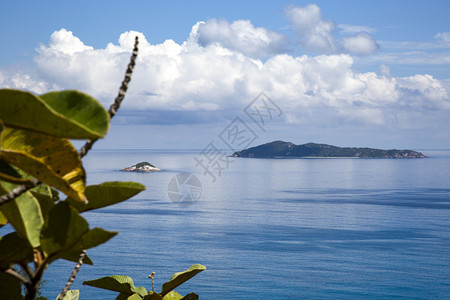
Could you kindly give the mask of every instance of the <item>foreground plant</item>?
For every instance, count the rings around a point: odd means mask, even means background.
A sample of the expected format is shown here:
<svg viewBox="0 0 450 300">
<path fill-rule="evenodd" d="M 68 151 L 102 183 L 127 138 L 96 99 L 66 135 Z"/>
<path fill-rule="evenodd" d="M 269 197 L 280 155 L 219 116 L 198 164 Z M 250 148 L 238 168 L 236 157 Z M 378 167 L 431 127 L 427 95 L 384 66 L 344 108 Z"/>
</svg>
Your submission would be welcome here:
<svg viewBox="0 0 450 300">
<path fill-rule="evenodd" d="M 64 259 L 78 263 L 58 299 L 78 299 L 79 291 L 68 291 L 82 263 L 93 264 L 91 260 L 86 254 L 86 250 L 104 243 L 118 233 L 99 228 L 90 228 L 82 213 L 118 203 L 127 200 L 145 189 L 142 184 L 131 182 L 107 182 L 97 185 L 86 186 L 86 175 L 81 159 L 98 139 L 105 136 L 109 128 L 110 120 L 116 113 L 125 95 L 135 62 L 138 42 L 136 37 L 135 47 L 118 95 L 108 112 L 96 99 L 78 91 L 65 91 L 53 92 L 38 96 L 28 92 L 8 89 L 0 89 L 0 228 L 9 223 L 15 231 L 0 237 L 0 299 L 23 299 L 22 287 L 25 291 L 25 299 L 35 299 L 46 268 L 57 259 Z M 87 139 L 86 143 L 78 153 L 69 139 Z M 60 199 L 60 192 L 65 194 L 65 199 Z"/>
<path fill-rule="evenodd" d="M 189 300 L 198 299 L 198 295 L 194 293 L 190 293 L 183 297 L 178 293 L 174 291 L 174 289 L 200 272 L 201 272 L 207 268 L 199 264 L 195 264 L 185 271 L 173 274 L 172 278 L 167 282 L 162 285 L 162 291 L 158 293 L 154 291 L 154 272 L 149 276 L 152 280 L 152 290 L 148 291 L 143 287 L 135 287 L 132 278 L 128 276 L 118 275 L 108 276 L 93 280 L 83 282 L 83 285 L 87 285 L 108 290 L 119 292 L 119 294 L 116 299 L 119 300 L 138 300 L 142 299 L 147 300 L 177 300 L 182 299 Z"/>
</svg>

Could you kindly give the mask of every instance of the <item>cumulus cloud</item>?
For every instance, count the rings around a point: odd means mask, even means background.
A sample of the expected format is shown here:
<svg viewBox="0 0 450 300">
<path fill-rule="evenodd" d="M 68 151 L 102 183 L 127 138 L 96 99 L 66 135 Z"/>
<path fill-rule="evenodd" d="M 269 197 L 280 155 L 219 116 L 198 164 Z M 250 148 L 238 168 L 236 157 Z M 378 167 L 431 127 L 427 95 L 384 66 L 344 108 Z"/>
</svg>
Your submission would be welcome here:
<svg viewBox="0 0 450 300">
<path fill-rule="evenodd" d="M 287 38 L 280 34 L 262 27 L 254 27 L 249 20 L 239 20 L 231 23 L 226 20 L 211 19 L 206 22 L 199 22 L 196 27 L 196 37 L 198 42 L 201 46 L 205 46 L 216 43 L 228 49 L 237 51 L 251 57 L 255 57 L 259 58 L 277 54 L 284 51 L 287 44 Z"/>
<path fill-rule="evenodd" d="M 0 88 L 9 88 L 27 90 L 35 93 L 40 94 L 44 93 L 50 90 L 56 90 L 61 88 L 56 84 L 50 83 L 40 78 L 35 72 L 31 71 L 28 73 L 21 71 L 8 69 L 6 70 L 0 70 Z"/>
<path fill-rule="evenodd" d="M 364 32 L 360 32 L 353 36 L 345 37 L 341 40 L 342 45 L 342 49 L 347 52 L 362 56 L 371 54 L 377 51 L 379 47 L 377 43 L 368 33 Z"/>
<path fill-rule="evenodd" d="M 151 44 L 142 33 L 131 31 L 121 34 L 117 43 L 109 43 L 105 48 L 97 49 L 85 44 L 69 30 L 62 29 L 53 33 L 48 44 L 39 46 L 35 60 L 37 69 L 31 74 L 8 73 L 0 69 L 0 85 L 4 87 L 23 88 L 42 93 L 50 89 L 80 89 L 98 98 L 107 106 L 116 94 L 136 36 L 140 37 L 140 50 L 137 63 L 124 106 L 125 111 L 141 111 L 139 122 L 168 122 L 172 117 L 187 122 L 215 122 L 220 116 L 231 119 L 237 111 L 241 111 L 259 92 L 264 91 L 285 111 L 286 121 L 310 126 L 330 126 L 348 123 L 386 125 L 397 123 L 407 127 L 417 123 L 417 114 L 439 110 L 450 112 L 449 86 L 429 75 L 416 75 L 400 78 L 391 77 L 387 66 L 381 66 L 381 75 L 374 72 L 359 73 L 353 70 L 354 58 L 348 54 L 333 54 L 292 56 L 287 54 L 274 55 L 263 61 L 236 47 L 226 46 L 219 42 L 201 43 L 198 39 L 198 32 L 203 23 L 198 23 L 193 27 L 190 37 L 181 45 L 169 39 L 160 44 Z M 349 42 L 351 48 L 365 53 L 369 51 L 363 39 Z M 181 117 L 185 113 L 197 116 L 192 118 Z M 159 112 L 159 119 L 154 116 Z"/>
<path fill-rule="evenodd" d="M 71 31 L 67 31 L 64 27 L 60 30 L 54 32 L 51 36 L 49 46 L 48 48 L 43 46 L 39 47 L 41 51 L 46 51 L 47 49 L 51 49 L 56 52 L 59 52 L 63 54 L 72 55 L 79 52 L 83 52 L 93 50 L 93 48 L 84 44 L 79 38 L 75 37 Z"/>
<path fill-rule="evenodd" d="M 286 16 L 292 23 L 296 31 L 299 43 L 305 50 L 314 52 L 329 53 L 341 52 L 359 55 L 368 55 L 377 51 L 379 47 L 376 41 L 369 33 L 371 29 L 359 26 L 343 25 L 337 25 L 333 22 L 322 19 L 322 15 L 320 7 L 314 4 L 311 4 L 304 7 L 294 6 L 290 6 L 285 12 Z M 352 35 L 343 37 L 342 39 L 337 39 L 338 29 L 342 29 L 341 34 L 346 34 L 351 33 Z"/>
<path fill-rule="evenodd" d="M 293 24 L 296 30 L 300 45 L 309 51 L 332 52 L 336 51 L 336 48 L 333 35 L 336 27 L 334 23 L 330 21 L 322 20 L 321 10 L 316 4 L 311 4 L 304 7 L 292 6 L 286 10 L 286 16 Z"/>
<path fill-rule="evenodd" d="M 110 42 L 105 49 L 95 49 L 90 46 L 86 46 L 78 37 L 74 36 L 72 32 L 64 29 L 56 31 L 52 34 L 48 45 L 41 45 L 37 50 L 38 54 L 34 59 L 36 63 L 38 71 L 45 80 L 66 88 L 77 88 L 96 95 L 98 97 L 111 96 L 111 92 L 117 89 L 117 84 L 121 79 L 121 74 L 117 71 L 123 67 L 123 62 L 127 61 L 129 57 L 129 49 L 132 49 L 132 44 L 128 43 L 122 39 L 119 39 L 119 46 L 114 45 Z M 139 34 L 142 39 L 143 34 Z"/>
</svg>

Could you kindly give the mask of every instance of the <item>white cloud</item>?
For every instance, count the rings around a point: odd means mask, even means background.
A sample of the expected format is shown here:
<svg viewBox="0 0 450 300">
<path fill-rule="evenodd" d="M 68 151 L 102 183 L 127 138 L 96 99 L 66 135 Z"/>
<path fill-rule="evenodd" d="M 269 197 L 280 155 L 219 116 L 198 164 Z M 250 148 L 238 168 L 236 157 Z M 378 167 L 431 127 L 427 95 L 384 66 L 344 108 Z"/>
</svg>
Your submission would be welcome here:
<svg viewBox="0 0 450 300">
<path fill-rule="evenodd" d="M 0 88 L 9 88 L 26 90 L 41 94 L 51 90 L 61 89 L 58 85 L 50 83 L 42 79 L 38 78 L 33 72 L 29 74 L 21 71 L 7 70 L 0 70 Z"/>
<path fill-rule="evenodd" d="M 450 64 L 450 32 L 442 32 L 434 35 L 434 41 L 428 42 L 424 42 L 420 41 L 416 42 L 408 41 L 378 41 L 383 51 L 381 53 L 377 53 L 369 57 L 365 58 L 365 61 L 375 63 L 380 62 L 385 64 L 396 65 L 445 65 Z"/>
<path fill-rule="evenodd" d="M 368 26 L 358 25 L 342 24 L 338 24 L 337 27 L 339 30 L 341 34 L 354 34 L 362 32 L 372 33 L 376 32 L 376 29 Z"/>
<path fill-rule="evenodd" d="M 373 53 L 377 51 L 379 47 L 376 41 L 367 33 L 361 32 L 353 36 L 345 37 L 341 41 L 344 51 L 358 55 L 368 55 Z"/>
<path fill-rule="evenodd" d="M 83 52 L 93 50 L 93 48 L 84 44 L 80 39 L 74 36 L 72 32 L 67 30 L 63 28 L 63 29 L 54 32 L 51 36 L 49 46 L 48 48 L 41 46 L 41 51 L 43 52 L 50 48 L 55 52 L 59 52 L 63 54 L 72 55 L 78 52 Z"/>
<path fill-rule="evenodd" d="M 40 93 L 56 88 L 75 88 L 86 92 L 100 99 L 107 106 L 116 94 L 130 55 L 136 34 L 140 37 L 140 47 L 138 59 L 124 106 L 124 109 L 163 114 L 168 111 L 209 112 L 215 116 L 227 116 L 241 110 L 261 91 L 265 91 L 286 113 L 286 120 L 290 123 L 299 123 L 310 126 L 332 126 L 349 123 L 385 125 L 400 123 L 403 127 L 417 126 L 417 114 L 428 112 L 431 116 L 435 110 L 450 111 L 448 92 L 450 86 L 428 75 L 417 75 L 401 78 L 392 77 L 384 65 L 381 76 L 373 72 L 360 73 L 353 70 L 354 59 L 348 54 L 310 56 L 306 55 L 296 57 L 285 54 L 271 56 L 264 62 L 240 51 L 215 43 L 200 45 L 195 38 L 200 22 L 193 27 L 190 38 L 180 45 L 171 40 L 155 45 L 148 42 L 142 33 L 132 31 L 121 34 L 117 44 L 110 43 L 103 49 L 96 49 L 86 45 L 69 31 L 62 29 L 52 34 L 48 45 L 41 45 L 35 58 L 36 66 L 35 72 L 28 74 L 0 71 L 0 86 L 27 89 Z M 145 116 L 141 114 L 139 121 L 150 122 Z M 205 122 L 212 122 L 211 118 L 203 116 Z M 191 122 L 193 118 L 186 118 L 187 122 Z"/>
<path fill-rule="evenodd" d="M 333 31 L 335 30 L 336 26 L 333 22 L 322 20 L 321 10 L 316 4 L 310 4 L 309 6 L 303 7 L 292 6 L 286 10 L 286 16 L 293 24 L 296 30 L 300 44 L 304 48 L 309 51 L 332 52 L 336 51 L 336 48 L 333 35 Z"/>
<path fill-rule="evenodd" d="M 360 55 L 368 55 L 377 51 L 379 47 L 376 41 L 369 33 L 371 29 L 367 27 L 346 25 L 337 25 L 333 22 L 322 19 L 322 15 L 320 7 L 314 4 L 311 4 L 304 7 L 290 6 L 285 12 L 286 16 L 293 24 L 297 34 L 299 44 L 306 50 L 309 51 L 324 53 L 334 53 L 339 52 Z M 338 29 L 341 29 L 341 34 L 353 34 L 349 36 L 345 36 L 341 39 L 337 39 Z"/>
<path fill-rule="evenodd" d="M 283 52 L 287 44 L 286 37 L 273 31 L 260 27 L 254 27 L 249 20 L 239 20 L 231 23 L 226 20 L 211 19 L 206 22 L 201 22 L 197 23 L 195 32 L 198 43 L 202 46 L 207 46 L 216 43 L 225 48 L 239 52 L 251 57 L 255 57 L 259 58 Z"/>
<path fill-rule="evenodd" d="M 396 51 L 385 51 L 382 53 L 378 53 L 373 55 L 368 58 L 364 58 L 366 63 L 376 64 L 378 63 L 382 64 L 397 65 L 412 65 L 419 66 L 417 65 L 428 66 L 434 65 L 436 66 L 443 65 L 441 66 L 450 64 L 450 50 L 440 51 L 424 51 L 420 50 L 402 51 L 401 49 Z"/>
<path fill-rule="evenodd" d="M 380 74 L 385 77 L 390 78 L 391 76 L 390 67 L 384 64 L 380 65 Z"/>
<path fill-rule="evenodd" d="M 436 39 L 448 44 L 450 43 L 450 32 L 441 32 L 443 33 L 439 33 L 435 35 L 435 37 Z"/>
<path fill-rule="evenodd" d="M 410 94 L 414 94 L 418 96 L 427 100 L 433 101 L 435 104 L 435 108 L 441 108 L 446 109 L 450 108 L 448 98 L 448 93 L 441 82 L 435 79 L 429 75 L 416 75 L 398 79 L 399 87 L 408 90 Z M 448 101 L 441 101 L 446 100 Z"/>
</svg>

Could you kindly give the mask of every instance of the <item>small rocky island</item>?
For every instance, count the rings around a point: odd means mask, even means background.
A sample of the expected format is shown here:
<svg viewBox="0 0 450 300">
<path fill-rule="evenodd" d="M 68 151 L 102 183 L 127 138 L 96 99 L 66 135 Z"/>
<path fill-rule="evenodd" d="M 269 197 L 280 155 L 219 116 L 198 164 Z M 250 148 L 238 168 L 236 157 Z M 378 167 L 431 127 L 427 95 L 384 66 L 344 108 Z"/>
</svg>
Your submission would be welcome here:
<svg viewBox="0 0 450 300">
<path fill-rule="evenodd" d="M 340 147 L 324 144 L 310 143 L 298 145 L 289 142 L 280 141 L 276 141 L 247 149 L 235 152 L 230 156 L 235 157 L 258 158 L 345 158 L 425 158 L 428 157 L 419 152 L 411 150 L 385 150 L 370 148 Z"/>
<path fill-rule="evenodd" d="M 121 170 L 121 171 L 134 172 L 149 172 L 160 171 L 162 170 L 158 168 L 151 164 L 147 162 L 142 162 L 135 165 L 122 169 Z"/>
</svg>

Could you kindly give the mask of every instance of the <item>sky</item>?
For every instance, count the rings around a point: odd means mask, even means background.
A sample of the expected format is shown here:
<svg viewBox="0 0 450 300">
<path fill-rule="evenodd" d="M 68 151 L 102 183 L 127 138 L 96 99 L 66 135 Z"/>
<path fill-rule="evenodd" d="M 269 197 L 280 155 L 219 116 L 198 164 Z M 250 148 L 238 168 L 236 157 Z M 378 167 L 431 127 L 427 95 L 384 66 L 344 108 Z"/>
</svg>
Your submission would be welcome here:
<svg viewBox="0 0 450 300">
<path fill-rule="evenodd" d="M 116 95 L 130 57 L 135 35 L 140 39 L 139 55 L 126 98 L 118 114 L 113 120 L 109 135 L 97 144 L 96 148 L 177 149 L 203 149 L 212 143 L 218 148 L 233 150 L 237 147 L 252 146 L 280 139 L 298 144 L 313 142 L 345 146 L 406 149 L 450 149 L 450 0 L 402 1 L 222 1 L 14 1 L 0 0 L 0 88 L 24 89 L 39 94 L 54 90 L 77 89 L 94 96 L 107 108 Z M 239 137 L 243 130 L 252 136 L 250 140 Z"/>
</svg>

